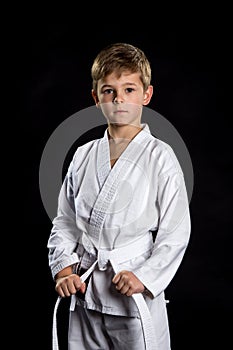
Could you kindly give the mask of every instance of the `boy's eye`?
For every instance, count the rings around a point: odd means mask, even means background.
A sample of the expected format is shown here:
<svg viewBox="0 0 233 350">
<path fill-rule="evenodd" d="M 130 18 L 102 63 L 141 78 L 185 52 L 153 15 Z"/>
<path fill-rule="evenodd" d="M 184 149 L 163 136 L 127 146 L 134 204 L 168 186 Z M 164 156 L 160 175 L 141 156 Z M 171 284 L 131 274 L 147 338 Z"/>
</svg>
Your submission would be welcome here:
<svg viewBox="0 0 233 350">
<path fill-rule="evenodd" d="M 113 92 L 113 90 L 111 89 L 107 89 L 103 90 L 103 93 L 106 94 L 112 94 Z"/>
<path fill-rule="evenodd" d="M 127 88 L 126 91 L 130 93 L 131 92 L 135 90 L 132 88 Z"/>
</svg>

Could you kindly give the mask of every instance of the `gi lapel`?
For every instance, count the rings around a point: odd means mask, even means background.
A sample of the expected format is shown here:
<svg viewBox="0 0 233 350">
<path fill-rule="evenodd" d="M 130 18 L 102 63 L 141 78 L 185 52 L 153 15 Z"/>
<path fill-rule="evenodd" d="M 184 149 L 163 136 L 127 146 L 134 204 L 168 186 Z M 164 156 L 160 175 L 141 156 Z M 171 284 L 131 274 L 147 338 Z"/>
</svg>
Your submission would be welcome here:
<svg viewBox="0 0 233 350">
<path fill-rule="evenodd" d="M 128 170 L 130 164 L 134 163 L 139 153 L 143 152 L 145 149 L 145 145 L 148 141 L 151 135 L 148 131 L 143 130 L 137 134 L 133 140 L 129 144 L 111 170 L 110 161 L 110 155 L 108 137 L 106 129 L 103 139 L 100 140 L 97 153 L 97 165 L 98 177 L 100 185 L 100 191 L 96 201 L 92 209 L 90 220 L 91 235 L 96 241 L 100 240 L 100 234 L 109 208 L 115 195 L 120 182 L 124 177 Z"/>
</svg>

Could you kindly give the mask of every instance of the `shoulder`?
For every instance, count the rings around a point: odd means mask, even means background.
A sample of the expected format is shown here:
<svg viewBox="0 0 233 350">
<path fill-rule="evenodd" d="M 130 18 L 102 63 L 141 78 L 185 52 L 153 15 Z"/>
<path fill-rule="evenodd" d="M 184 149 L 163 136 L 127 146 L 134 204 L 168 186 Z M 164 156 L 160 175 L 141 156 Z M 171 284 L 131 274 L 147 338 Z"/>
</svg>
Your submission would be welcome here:
<svg viewBox="0 0 233 350">
<path fill-rule="evenodd" d="M 72 172 L 75 167 L 76 171 L 88 158 L 91 153 L 95 150 L 101 139 L 102 138 L 98 139 L 95 139 L 88 142 L 78 147 L 75 151 L 73 155 L 72 159 L 70 163 L 69 170 L 70 171 Z"/>
<path fill-rule="evenodd" d="M 161 171 L 161 175 L 164 175 L 168 173 L 178 173 L 182 174 L 183 173 L 178 159 L 176 154 L 173 148 L 167 143 L 151 135 L 150 139 L 151 147 L 152 154 L 156 164 L 160 167 Z"/>
<path fill-rule="evenodd" d="M 100 139 L 95 139 L 88 142 L 78 147 L 74 154 L 73 161 L 74 159 L 74 162 L 78 161 L 78 159 L 87 157 L 89 153 L 93 150 L 95 150 L 99 143 L 102 139 L 103 138 L 98 138 Z"/>
</svg>

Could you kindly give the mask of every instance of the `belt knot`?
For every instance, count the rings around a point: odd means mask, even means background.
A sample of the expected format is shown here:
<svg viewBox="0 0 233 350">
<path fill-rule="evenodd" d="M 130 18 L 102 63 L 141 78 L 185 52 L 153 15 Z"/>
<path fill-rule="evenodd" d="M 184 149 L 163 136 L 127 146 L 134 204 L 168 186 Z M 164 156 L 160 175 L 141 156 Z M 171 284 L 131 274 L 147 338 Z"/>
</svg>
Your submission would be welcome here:
<svg viewBox="0 0 233 350">
<path fill-rule="evenodd" d="M 99 249 L 98 252 L 98 264 L 99 270 L 103 271 L 107 269 L 107 264 L 110 258 L 110 255 L 111 251 L 105 250 L 103 250 Z"/>
</svg>

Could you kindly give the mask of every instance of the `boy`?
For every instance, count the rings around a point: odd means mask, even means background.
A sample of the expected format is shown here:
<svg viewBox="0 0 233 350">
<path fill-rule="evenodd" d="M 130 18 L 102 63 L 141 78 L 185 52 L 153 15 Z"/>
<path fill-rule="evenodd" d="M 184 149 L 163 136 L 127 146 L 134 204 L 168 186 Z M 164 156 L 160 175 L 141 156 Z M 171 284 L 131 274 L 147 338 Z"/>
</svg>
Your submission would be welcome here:
<svg viewBox="0 0 233 350">
<path fill-rule="evenodd" d="M 60 298 L 71 296 L 68 342 L 70 350 L 104 349 L 139 350 L 145 349 L 170 350 L 169 329 L 164 291 L 174 276 L 183 258 L 190 236 L 190 221 L 189 208 L 183 173 L 176 157 L 170 146 L 151 135 L 148 125 L 141 123 L 143 106 L 148 105 L 153 94 L 150 63 L 142 50 L 126 43 L 116 43 L 105 48 L 98 54 L 93 63 L 91 72 L 93 81 L 92 95 L 96 105 L 103 113 L 107 120 L 108 126 L 103 137 L 89 142 L 77 149 L 72 160 L 60 191 L 57 215 L 53 221 L 52 231 L 48 241 L 49 255 L 49 265 L 56 284 L 55 288 Z"/>
</svg>

